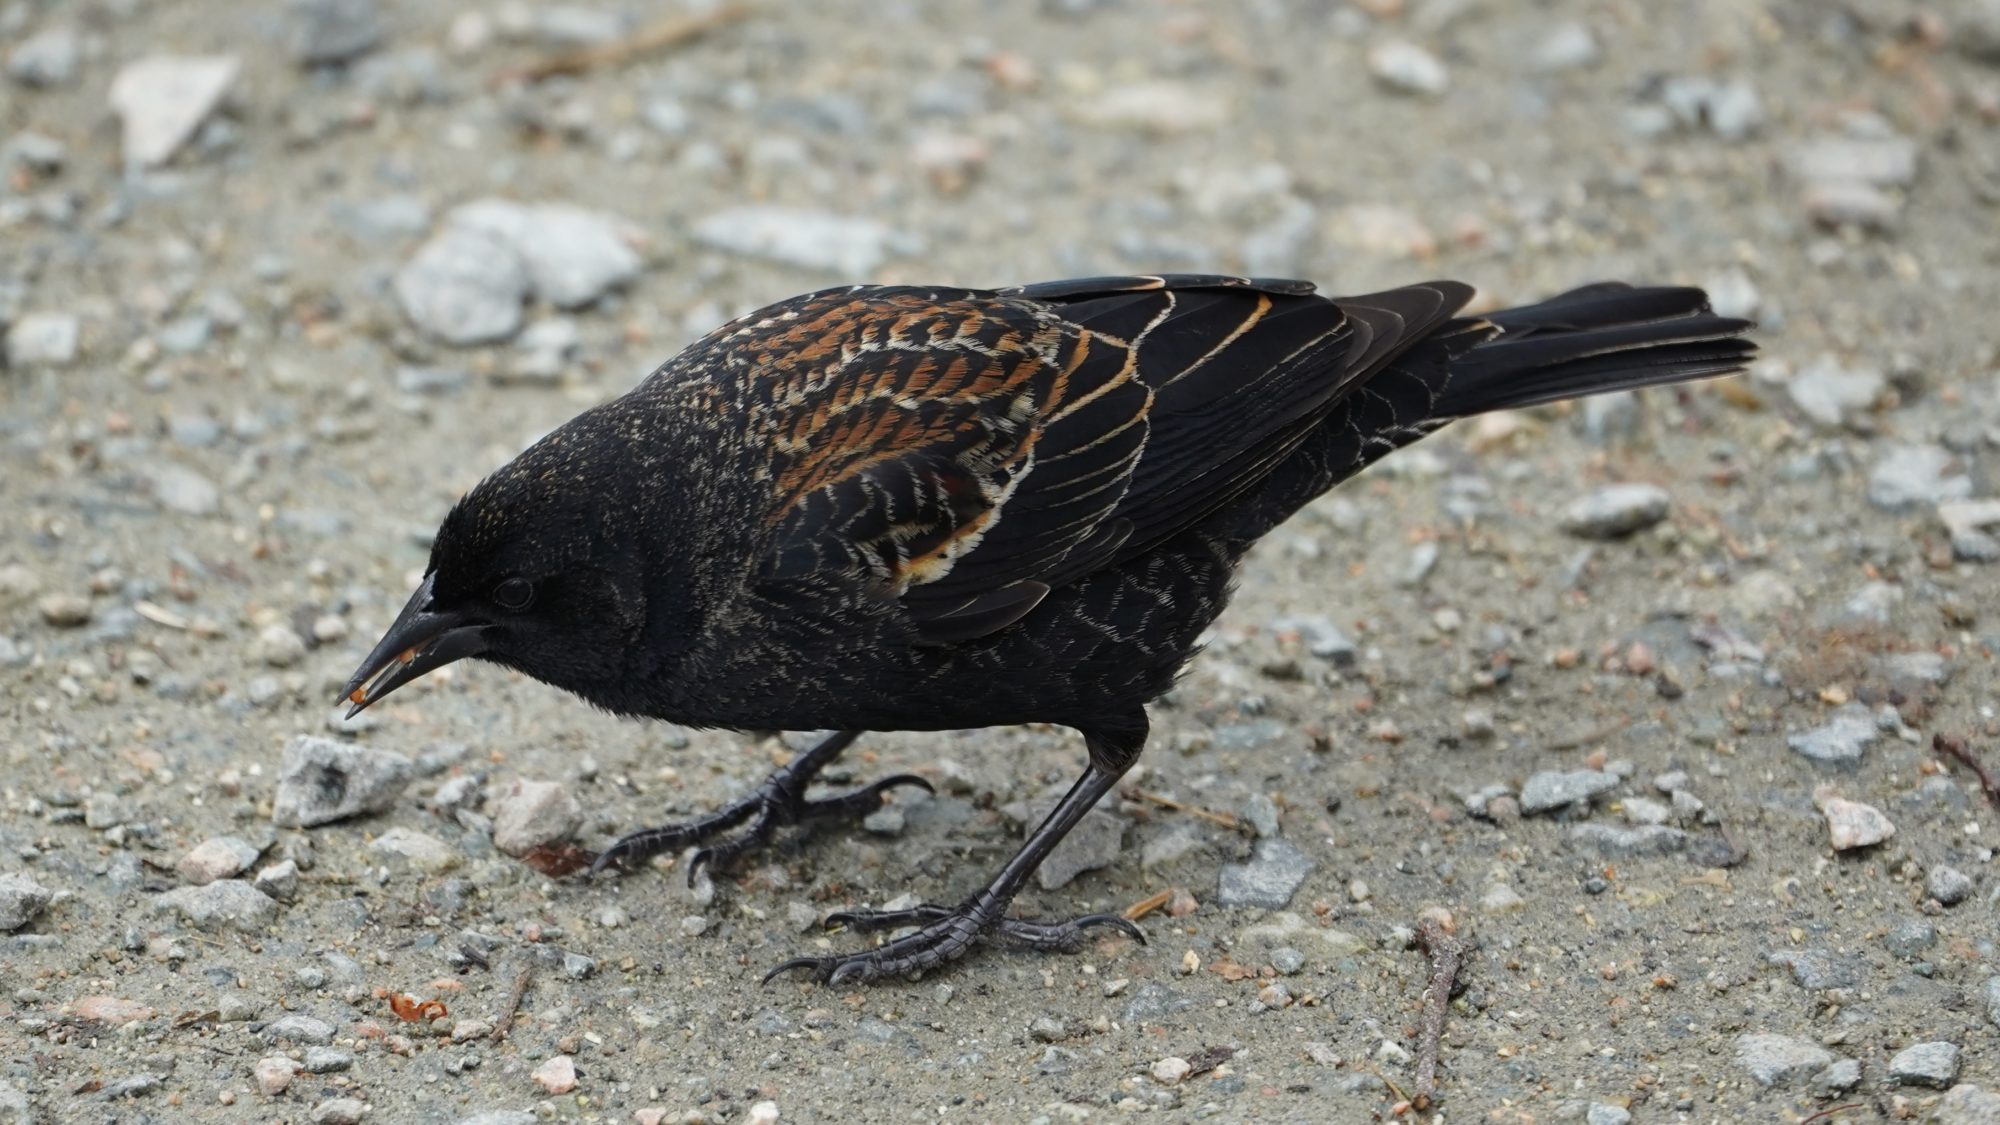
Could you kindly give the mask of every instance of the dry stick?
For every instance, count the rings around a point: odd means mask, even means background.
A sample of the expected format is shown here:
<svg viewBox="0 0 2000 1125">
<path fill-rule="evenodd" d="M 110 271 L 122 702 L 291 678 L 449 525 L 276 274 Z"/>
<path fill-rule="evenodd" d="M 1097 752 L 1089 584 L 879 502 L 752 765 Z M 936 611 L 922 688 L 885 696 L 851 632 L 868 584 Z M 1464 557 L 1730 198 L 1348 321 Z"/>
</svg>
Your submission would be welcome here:
<svg viewBox="0 0 2000 1125">
<path fill-rule="evenodd" d="M 1989 802 L 2000 807 L 2000 780 L 1970 748 L 1965 739 L 1936 732 L 1933 739 L 1933 749 L 1961 762 L 1976 775 Z"/>
<path fill-rule="evenodd" d="M 1128 787 L 1125 794 L 1156 805 L 1202 818 L 1232 830 L 1240 830 L 1243 824 L 1233 815 L 1209 810 L 1154 793 Z"/>
<path fill-rule="evenodd" d="M 531 981 L 532 977 L 532 968 L 523 968 L 515 979 L 507 1004 L 491 1035 L 492 1040 L 497 1043 L 504 1040 L 510 1031 Z"/>
<path fill-rule="evenodd" d="M 1797 1125 L 1809 1125 L 1813 1122 L 1821 1120 L 1847 1110 L 1866 1108 L 1862 1103 L 1849 1103 L 1835 1106 L 1819 1111 L 1800 1121 Z"/>
<path fill-rule="evenodd" d="M 748 4 L 728 4 L 704 13 L 666 19 L 650 25 L 623 39 L 561 52 L 522 67 L 501 72 L 495 78 L 494 85 L 506 85 L 515 82 L 536 82 L 551 77 L 576 74 L 600 66 L 623 64 L 643 55 L 680 45 L 708 32 L 737 21 L 750 13 Z"/>
<path fill-rule="evenodd" d="M 1173 897 L 1173 887 L 1160 891 L 1127 907 L 1122 913 L 1122 917 L 1130 921 L 1137 921 L 1168 904 Z"/>
<path fill-rule="evenodd" d="M 1432 969 L 1420 1031 L 1413 1105 L 1421 1111 L 1428 1108 L 1436 1091 L 1438 1063 L 1445 1018 L 1453 986 L 1466 952 L 1466 943 L 1458 936 L 1454 918 L 1447 910 L 1433 907 L 1424 911 L 1419 920 L 1417 940 L 1431 958 Z"/>
</svg>

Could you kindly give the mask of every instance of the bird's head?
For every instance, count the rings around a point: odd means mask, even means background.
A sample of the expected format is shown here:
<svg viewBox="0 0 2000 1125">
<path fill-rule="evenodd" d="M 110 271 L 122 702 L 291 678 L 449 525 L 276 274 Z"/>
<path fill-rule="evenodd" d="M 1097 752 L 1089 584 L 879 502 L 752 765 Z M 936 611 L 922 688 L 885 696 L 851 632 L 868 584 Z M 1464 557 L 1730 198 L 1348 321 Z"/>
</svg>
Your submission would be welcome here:
<svg viewBox="0 0 2000 1125">
<path fill-rule="evenodd" d="M 644 630 L 647 612 L 640 554 L 631 528 L 620 519 L 618 466 L 607 464 L 598 445 L 560 429 L 466 493 L 440 525 L 422 583 L 345 687 L 350 717 L 403 685 L 449 663 L 471 656 L 512 667 L 544 682 L 593 698 L 623 671 Z"/>
</svg>

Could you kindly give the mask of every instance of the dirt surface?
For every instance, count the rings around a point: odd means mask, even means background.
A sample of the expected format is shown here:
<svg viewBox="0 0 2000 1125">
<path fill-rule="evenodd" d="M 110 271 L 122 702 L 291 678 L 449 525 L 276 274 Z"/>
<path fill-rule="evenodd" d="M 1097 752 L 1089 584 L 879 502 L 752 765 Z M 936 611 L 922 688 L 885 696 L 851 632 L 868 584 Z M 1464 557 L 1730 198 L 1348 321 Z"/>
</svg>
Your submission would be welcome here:
<svg viewBox="0 0 2000 1125">
<path fill-rule="evenodd" d="M 1565 2 L 769 4 L 687 41 L 627 52 L 663 13 L 652 5 L 0 1 L 0 318 L 0 843 L 0 1121 L 1075 1121 L 1147 1111 L 1169 1120 L 1615 1122 L 2000 1120 L 1999 812 L 1935 735 L 1996 763 L 1994 513 L 2000 237 L 2000 11 L 1991 3 Z M 1059 728 L 865 737 L 836 781 L 914 770 L 937 783 L 860 825 L 800 833 L 690 891 L 683 859 L 611 880 L 552 878 L 496 848 L 574 831 L 578 845 L 720 807 L 805 741 L 620 722 L 490 666 L 438 673 L 350 725 L 327 706 L 422 571 L 427 535 L 457 494 L 553 424 L 621 390 L 714 323 L 795 292 L 862 278 L 989 285 L 1089 273 L 1219 269 L 1305 277 L 1350 292 L 1441 274 L 1475 282 L 1489 308 L 1601 278 L 1709 284 L 1725 310 L 1760 318 L 1764 360 L 1744 380 L 1467 423 L 1399 455 L 1274 533 L 1245 570 L 1238 599 L 1155 722 L 1142 767 L 1067 856 L 1074 880 L 1026 895 L 1023 913 L 1119 910 L 1166 891 L 1142 945 L 1107 938 L 1068 958 L 993 949 L 927 979 L 849 990 L 758 978 L 782 958 L 869 940 L 818 928 L 824 913 L 907 897 L 954 901 L 1019 841 L 1021 807 L 1075 776 L 1082 747 Z M 371 811 L 303 830 L 273 823 L 286 747 L 309 734 L 341 769 L 404 771 Z M 1428 961 L 1411 932 L 1438 905 L 1473 944 L 1445 1025 L 1436 1104 L 1411 1109 Z M 582 73 L 523 82 L 522 68 L 583 46 Z M 586 208 L 560 212 L 457 208 L 485 199 Z M 351 777 L 322 774 L 293 799 L 328 800 Z"/>
</svg>

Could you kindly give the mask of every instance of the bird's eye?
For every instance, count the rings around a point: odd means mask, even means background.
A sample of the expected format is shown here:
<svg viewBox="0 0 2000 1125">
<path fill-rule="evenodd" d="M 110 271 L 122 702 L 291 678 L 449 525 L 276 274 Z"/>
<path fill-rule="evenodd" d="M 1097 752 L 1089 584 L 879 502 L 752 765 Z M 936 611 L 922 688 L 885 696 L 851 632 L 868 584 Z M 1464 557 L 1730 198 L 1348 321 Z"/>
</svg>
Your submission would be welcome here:
<svg viewBox="0 0 2000 1125">
<path fill-rule="evenodd" d="M 495 588 L 492 595 L 493 602 L 502 608 L 515 611 L 523 610 L 532 602 L 534 594 L 533 584 L 523 578 L 515 577 L 506 579 Z"/>
</svg>

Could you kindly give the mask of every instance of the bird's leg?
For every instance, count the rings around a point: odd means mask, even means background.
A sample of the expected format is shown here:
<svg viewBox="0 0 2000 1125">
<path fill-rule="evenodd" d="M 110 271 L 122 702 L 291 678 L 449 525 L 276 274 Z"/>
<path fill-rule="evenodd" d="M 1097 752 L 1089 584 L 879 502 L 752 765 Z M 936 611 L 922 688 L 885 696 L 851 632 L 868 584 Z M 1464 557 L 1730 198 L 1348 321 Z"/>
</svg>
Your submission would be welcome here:
<svg viewBox="0 0 2000 1125">
<path fill-rule="evenodd" d="M 1144 943 L 1143 933 L 1131 922 L 1116 914 L 1097 914 L 1056 921 L 1009 919 L 1004 916 L 1007 907 L 1042 861 L 1128 770 L 1143 743 L 1146 727 L 1141 713 L 1135 734 L 1128 725 L 1114 734 L 1085 733 L 1091 760 L 1082 776 L 1028 838 L 1022 847 L 989 883 L 955 908 L 926 904 L 909 910 L 848 912 L 831 915 L 827 922 L 862 930 L 918 925 L 917 931 L 861 953 L 791 959 L 772 969 L 764 980 L 801 968 L 825 983 L 863 982 L 940 965 L 963 956 L 981 935 L 989 932 L 1043 951 L 1074 951 L 1084 931 L 1095 926 L 1112 926 Z"/>
<path fill-rule="evenodd" d="M 843 731 L 834 733 L 769 776 L 751 794 L 713 814 L 683 824 L 643 829 L 620 838 L 596 858 L 589 871 L 593 875 L 611 866 L 632 867 L 658 854 L 712 841 L 741 824 L 750 822 L 747 831 L 700 850 L 689 864 L 689 882 L 706 863 L 724 863 L 767 844 L 778 828 L 819 819 L 861 816 L 880 807 L 882 793 L 899 786 L 912 785 L 931 791 L 928 781 L 911 773 L 891 776 L 849 793 L 808 801 L 804 794 L 819 772 L 851 744 L 860 732 Z"/>
</svg>

